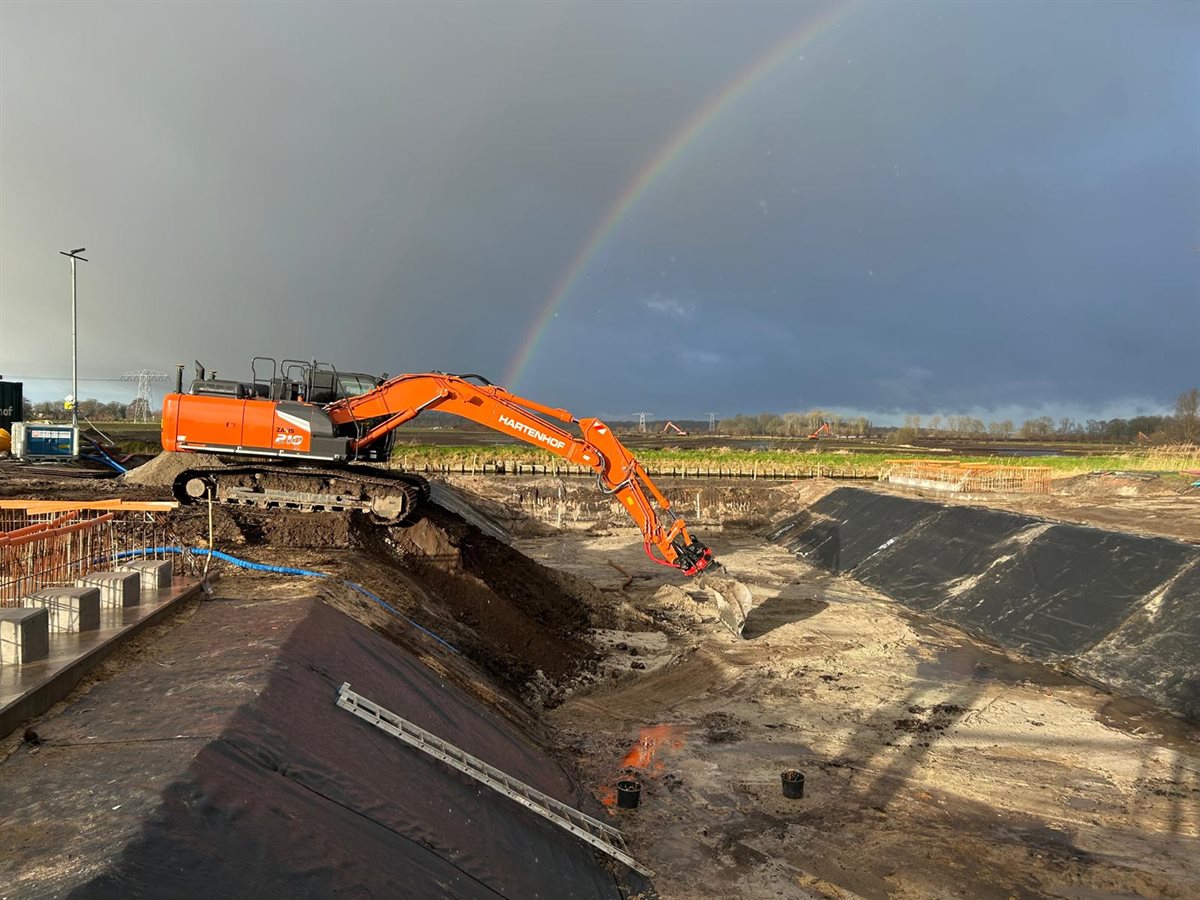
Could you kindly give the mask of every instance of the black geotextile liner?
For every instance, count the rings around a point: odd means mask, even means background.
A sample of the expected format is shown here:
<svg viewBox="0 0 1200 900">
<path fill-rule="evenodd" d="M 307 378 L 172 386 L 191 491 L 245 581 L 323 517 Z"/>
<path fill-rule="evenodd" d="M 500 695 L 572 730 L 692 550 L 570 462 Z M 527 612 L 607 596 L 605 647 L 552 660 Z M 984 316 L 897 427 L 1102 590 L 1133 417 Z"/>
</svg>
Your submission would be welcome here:
<svg viewBox="0 0 1200 900">
<path fill-rule="evenodd" d="M 162 792 L 162 802 L 107 870 L 71 894 L 80 897 L 322 897 L 337 894 L 388 897 L 472 897 L 619 898 L 614 880 L 587 845 L 488 788 L 409 747 L 334 705 L 337 688 L 345 680 L 358 692 L 552 796 L 579 808 L 582 799 L 560 768 L 517 727 L 383 637 L 319 602 L 305 599 L 288 605 L 301 620 L 271 659 L 267 686 L 237 711 L 216 740 L 200 748 L 188 769 Z M 253 642 L 231 653 L 256 651 Z"/>
<path fill-rule="evenodd" d="M 1196 549 L 1175 541 L 1047 521 L 1027 516 L 967 506 L 947 506 L 853 488 L 841 488 L 769 531 L 768 538 L 833 572 L 845 572 L 910 607 L 956 625 L 1034 659 L 1065 664 L 1069 669 L 1120 691 L 1144 697 L 1179 715 L 1200 719 L 1200 565 Z"/>
<path fill-rule="evenodd" d="M 1195 561 L 1185 569 L 1157 596 L 1152 597 L 1128 622 L 1077 660 L 1075 666 L 1085 676 L 1112 685 L 1122 691 L 1145 697 L 1181 716 L 1200 720 L 1200 552 Z"/>
<path fill-rule="evenodd" d="M 836 573 L 849 572 L 927 517 L 942 509 L 937 504 L 852 488 L 839 488 L 819 500 L 807 511 L 782 522 L 768 534 L 769 539 L 785 546 L 792 552 Z"/>
<path fill-rule="evenodd" d="M 1006 542 L 1015 535 L 1042 522 L 1031 517 L 993 510 L 957 506 L 944 508 L 906 533 L 884 552 L 875 555 L 855 570 L 855 577 L 909 606 L 917 609 L 928 610 L 942 603 L 953 583 L 981 574 L 1004 553 Z"/>
<path fill-rule="evenodd" d="M 1144 537 L 1072 525 L 1056 524 L 979 577 L 973 586 L 958 595 L 948 594 L 931 612 L 1036 658 L 1056 658 L 1080 653 L 1109 634 L 1189 559 L 1193 551 L 1185 545 L 1168 539 Z M 1003 557 L 1005 548 L 998 548 L 997 556 Z"/>
</svg>

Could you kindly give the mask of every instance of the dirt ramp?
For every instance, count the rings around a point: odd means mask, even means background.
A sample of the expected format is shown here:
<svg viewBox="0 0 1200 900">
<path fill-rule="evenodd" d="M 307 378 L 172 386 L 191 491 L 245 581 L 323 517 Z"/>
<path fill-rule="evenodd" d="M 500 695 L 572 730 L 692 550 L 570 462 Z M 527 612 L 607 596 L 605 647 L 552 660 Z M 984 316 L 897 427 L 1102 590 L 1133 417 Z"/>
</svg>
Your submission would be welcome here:
<svg viewBox="0 0 1200 900">
<path fill-rule="evenodd" d="M 1119 691 L 1144 697 L 1179 715 L 1200 719 L 1200 574 L 1200 551 L 1181 542 L 1081 526 L 1053 523 L 1032 517 L 966 506 L 952 507 L 854 488 L 841 488 L 775 527 L 769 537 L 830 571 L 847 573 L 912 608 L 954 624 L 1030 658 L 1058 665 Z"/>
</svg>

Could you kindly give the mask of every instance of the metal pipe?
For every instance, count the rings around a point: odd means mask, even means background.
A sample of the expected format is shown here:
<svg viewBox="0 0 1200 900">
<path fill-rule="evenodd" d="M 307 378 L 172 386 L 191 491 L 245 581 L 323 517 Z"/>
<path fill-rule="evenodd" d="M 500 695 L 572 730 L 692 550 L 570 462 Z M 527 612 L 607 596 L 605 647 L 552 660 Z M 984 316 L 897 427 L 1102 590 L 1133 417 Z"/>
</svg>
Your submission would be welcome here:
<svg viewBox="0 0 1200 900">
<path fill-rule="evenodd" d="M 71 320 L 72 352 L 72 425 L 74 429 L 78 430 L 78 405 L 79 401 L 78 392 L 77 343 L 77 292 L 76 259 L 72 254 L 71 261 L 72 301 Z"/>
<path fill-rule="evenodd" d="M 72 295 L 71 318 L 72 358 L 72 425 L 73 429 L 72 448 L 74 454 L 78 455 L 78 406 L 79 402 L 78 389 L 77 342 L 77 261 L 89 261 L 78 255 L 87 249 L 82 247 L 68 251 L 58 251 L 63 255 L 71 259 L 71 277 Z"/>
</svg>

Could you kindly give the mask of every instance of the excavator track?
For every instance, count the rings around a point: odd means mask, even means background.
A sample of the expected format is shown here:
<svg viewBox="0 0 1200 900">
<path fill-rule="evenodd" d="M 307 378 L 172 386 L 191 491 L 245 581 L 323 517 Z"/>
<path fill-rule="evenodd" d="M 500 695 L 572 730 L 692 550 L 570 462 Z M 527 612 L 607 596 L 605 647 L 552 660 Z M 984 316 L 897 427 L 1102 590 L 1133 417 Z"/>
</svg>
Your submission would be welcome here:
<svg viewBox="0 0 1200 900">
<path fill-rule="evenodd" d="M 184 470 L 173 482 L 173 495 L 182 504 L 201 503 L 210 497 L 217 503 L 257 508 L 305 511 L 359 511 L 367 514 L 376 522 L 393 525 L 411 521 L 430 494 L 429 482 L 416 474 L 388 472 L 367 466 L 317 467 L 269 465 L 265 466 L 236 466 Z"/>
</svg>

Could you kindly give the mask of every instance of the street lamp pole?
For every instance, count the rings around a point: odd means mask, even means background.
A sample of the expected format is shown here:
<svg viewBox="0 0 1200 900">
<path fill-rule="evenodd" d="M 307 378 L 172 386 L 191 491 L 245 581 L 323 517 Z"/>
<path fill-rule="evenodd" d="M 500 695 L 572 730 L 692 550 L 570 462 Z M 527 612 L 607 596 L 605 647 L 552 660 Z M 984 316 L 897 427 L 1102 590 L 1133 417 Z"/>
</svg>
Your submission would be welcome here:
<svg viewBox="0 0 1200 900">
<path fill-rule="evenodd" d="M 71 260 L 71 276 L 72 296 L 71 319 L 72 355 L 72 425 L 74 429 L 78 430 L 78 405 L 79 401 L 78 388 L 77 343 L 77 290 L 76 261 L 89 261 L 77 254 L 84 252 L 86 248 L 78 248 L 71 251 L 60 251 L 60 255 L 68 256 Z"/>
</svg>

